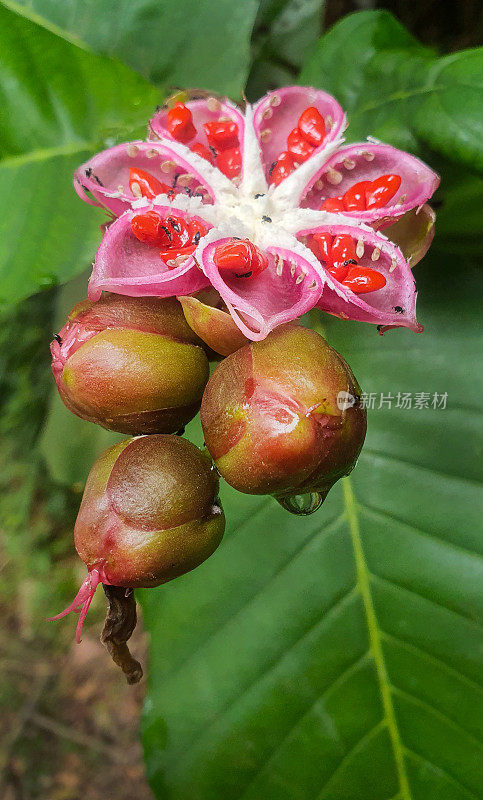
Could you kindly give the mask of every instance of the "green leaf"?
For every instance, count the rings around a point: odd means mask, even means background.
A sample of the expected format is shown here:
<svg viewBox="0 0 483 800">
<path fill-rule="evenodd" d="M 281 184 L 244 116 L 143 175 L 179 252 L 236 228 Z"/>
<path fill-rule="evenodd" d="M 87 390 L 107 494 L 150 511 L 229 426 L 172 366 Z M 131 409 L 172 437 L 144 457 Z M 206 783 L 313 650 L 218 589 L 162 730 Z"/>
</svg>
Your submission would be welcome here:
<svg viewBox="0 0 483 800">
<path fill-rule="evenodd" d="M 248 70 L 250 55 L 250 37 L 258 6 L 257 0 L 165 0 L 72 0 L 67 3 L 62 0 L 1 0 L 4 5 L 28 17 L 81 46 L 92 48 L 96 52 L 116 57 L 154 82 L 163 86 L 195 87 L 224 93 L 240 99 Z"/>
<path fill-rule="evenodd" d="M 143 79 L 118 62 L 89 54 L 49 32 L 0 6 L 0 175 L 0 304 L 18 300 L 45 286 L 64 281 L 83 270 L 92 258 L 100 238 L 99 226 L 106 215 L 79 201 L 72 187 L 72 170 L 97 151 L 115 142 L 118 137 L 130 138 L 132 127 L 146 121 L 156 105 L 159 93 Z"/>
<path fill-rule="evenodd" d="M 320 39 L 317 49 L 309 59 L 302 71 L 299 82 L 317 86 L 333 93 L 349 113 L 348 139 L 353 141 L 372 135 L 413 152 L 421 152 L 421 145 L 427 145 L 451 159 L 477 169 L 483 170 L 483 134 L 482 49 L 464 51 L 438 59 L 432 51 L 420 45 L 388 11 L 363 11 L 345 17 Z"/>
<path fill-rule="evenodd" d="M 369 434 L 354 474 L 334 488 L 319 513 L 305 519 L 290 516 L 269 499 L 244 496 L 224 487 L 222 496 L 227 516 L 227 534 L 218 551 L 197 570 L 159 589 L 140 591 L 146 625 L 151 635 L 150 673 L 143 728 L 148 775 L 156 797 L 168 800 L 428 800 L 476 800 L 481 797 L 483 694 L 480 687 L 482 661 L 481 600 L 481 492 L 482 380 L 475 372 L 474 355 L 481 338 L 479 312 L 474 302 L 476 273 L 445 269 L 440 259 L 427 259 L 420 273 L 421 318 L 427 329 L 422 336 L 398 329 L 379 338 L 373 326 L 322 318 L 329 340 L 349 361 L 364 390 L 377 396 L 376 409 L 369 411 Z M 428 393 L 448 394 L 446 408 L 396 408 L 397 392 Z M 378 408 L 381 393 L 393 395 L 392 407 Z"/>
<path fill-rule="evenodd" d="M 278 87 L 295 83 L 296 73 L 321 34 L 324 0 L 262 0 L 257 17 L 253 37 L 253 62 L 246 86 L 246 95 L 250 102 L 254 102 L 268 91 Z"/>
<path fill-rule="evenodd" d="M 287 61 L 291 64 L 301 67 L 310 49 L 314 45 L 321 33 L 323 8 L 324 4 L 321 0 L 287 0 L 283 5 L 278 14 L 272 21 L 269 33 L 269 47 L 276 57 Z"/>
</svg>

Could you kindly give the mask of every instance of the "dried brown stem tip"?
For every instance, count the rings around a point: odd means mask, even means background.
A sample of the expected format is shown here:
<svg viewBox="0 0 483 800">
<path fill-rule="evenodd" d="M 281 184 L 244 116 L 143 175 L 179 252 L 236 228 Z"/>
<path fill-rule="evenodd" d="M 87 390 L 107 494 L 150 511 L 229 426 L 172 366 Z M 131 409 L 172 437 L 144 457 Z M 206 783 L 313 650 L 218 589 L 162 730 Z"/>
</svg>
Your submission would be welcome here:
<svg viewBox="0 0 483 800">
<path fill-rule="evenodd" d="M 103 588 L 109 603 L 109 607 L 104 626 L 100 639 L 105 646 L 114 662 L 121 668 L 125 675 L 128 684 L 134 684 L 139 682 L 143 675 L 141 664 L 133 658 L 126 643 L 130 638 L 136 626 L 137 621 L 136 604 L 133 591 L 124 587 L 107 585 L 103 584 Z"/>
</svg>

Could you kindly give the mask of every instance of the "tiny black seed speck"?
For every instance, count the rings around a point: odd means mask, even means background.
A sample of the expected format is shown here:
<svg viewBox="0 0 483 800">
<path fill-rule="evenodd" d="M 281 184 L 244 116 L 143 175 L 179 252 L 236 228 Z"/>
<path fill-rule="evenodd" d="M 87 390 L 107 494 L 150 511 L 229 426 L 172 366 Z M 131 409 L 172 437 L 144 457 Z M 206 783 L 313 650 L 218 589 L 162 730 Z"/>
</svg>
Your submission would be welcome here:
<svg viewBox="0 0 483 800">
<path fill-rule="evenodd" d="M 198 231 L 194 234 L 193 239 L 193 244 L 198 244 L 200 240 L 201 236 L 201 235 L 200 231 Z"/>
<path fill-rule="evenodd" d="M 263 221 L 266 222 L 271 223 L 272 221 L 271 217 L 267 216 L 268 215 L 263 215 L 262 218 Z"/>
<path fill-rule="evenodd" d="M 166 219 L 170 224 L 173 229 L 178 233 L 182 232 L 181 231 L 181 228 L 179 224 L 176 220 L 171 217 Z"/>
<path fill-rule="evenodd" d="M 403 308 L 400 306 L 395 306 L 394 309 L 396 313 L 404 313 L 404 308 Z"/>
<path fill-rule="evenodd" d="M 62 345 L 62 340 L 59 334 L 55 333 L 57 334 L 54 334 L 54 338 L 56 342 L 60 345 Z"/>
<path fill-rule="evenodd" d="M 257 199 L 261 197 L 263 197 L 266 195 L 263 193 L 258 193 L 254 195 L 255 199 Z"/>
<path fill-rule="evenodd" d="M 251 277 L 252 273 L 252 271 L 248 271 L 248 272 L 241 274 L 239 274 L 235 273 L 235 277 L 238 278 L 247 278 Z"/>
</svg>

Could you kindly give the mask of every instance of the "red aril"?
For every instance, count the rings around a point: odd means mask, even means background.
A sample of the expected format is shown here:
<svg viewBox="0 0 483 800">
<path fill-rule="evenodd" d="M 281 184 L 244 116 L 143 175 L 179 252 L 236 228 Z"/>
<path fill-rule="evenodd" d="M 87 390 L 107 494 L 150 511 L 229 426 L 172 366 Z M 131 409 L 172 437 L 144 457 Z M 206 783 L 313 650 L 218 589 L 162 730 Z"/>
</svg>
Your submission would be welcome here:
<svg viewBox="0 0 483 800">
<path fill-rule="evenodd" d="M 182 103 L 178 102 L 168 111 L 167 118 L 167 127 L 170 134 L 178 141 L 185 143 L 191 140 L 196 134 L 196 130 L 193 124 L 191 111 Z"/>
<path fill-rule="evenodd" d="M 192 151 L 209 162 L 209 163 L 214 164 L 214 155 L 211 150 L 204 145 L 200 143 L 195 143 L 191 148 Z"/>
<path fill-rule="evenodd" d="M 232 121 L 215 121 L 204 123 L 204 128 L 209 144 L 217 150 L 223 150 L 235 148 L 238 144 L 238 127 L 236 123 Z"/>
<path fill-rule="evenodd" d="M 367 210 L 383 207 L 392 199 L 398 190 L 401 184 L 401 176 L 394 174 L 388 174 L 380 177 L 374 180 L 366 192 L 366 206 Z"/>
<path fill-rule="evenodd" d="M 159 194 L 168 193 L 172 188 L 163 183 L 149 173 L 139 168 L 131 167 L 129 170 L 129 188 L 135 197 L 139 192 L 141 196 L 152 199 Z M 137 193 L 136 186 L 139 188 Z"/>
<path fill-rule="evenodd" d="M 321 206 L 321 210 L 334 213 L 338 212 L 342 212 L 346 210 L 345 208 L 343 195 L 338 197 L 328 198 L 323 202 Z"/>
<path fill-rule="evenodd" d="M 372 185 L 372 181 L 362 181 L 355 184 L 343 194 L 343 200 L 345 211 L 362 211 L 366 209 L 366 194 L 370 189 Z"/>
<path fill-rule="evenodd" d="M 152 209 L 141 214 L 134 216 L 131 221 L 131 228 L 134 235 L 140 242 L 159 245 L 164 244 L 169 245 L 169 238 L 167 232 L 162 227 L 163 221 L 159 214 Z"/>
<path fill-rule="evenodd" d="M 253 277 L 259 274 L 268 266 L 268 259 L 253 243 L 248 240 L 239 240 L 233 239 L 219 246 L 215 250 L 213 260 L 219 270 L 232 272 L 237 277 Z"/>
<path fill-rule="evenodd" d="M 298 128 L 294 128 L 287 137 L 287 150 L 299 161 L 304 161 L 308 159 L 314 150 L 314 147 L 303 137 Z"/>
<path fill-rule="evenodd" d="M 316 233 L 313 237 L 317 244 L 319 251 L 321 257 L 327 262 L 331 260 L 331 255 L 330 257 L 332 241 L 333 238 L 331 234 L 325 233 Z"/>
<path fill-rule="evenodd" d="M 334 263 L 342 262 L 351 260 L 353 261 L 357 261 L 356 248 L 356 244 L 352 236 L 348 235 L 336 235 L 332 241 L 331 252 L 331 258 Z"/>
<path fill-rule="evenodd" d="M 283 180 L 294 171 L 295 167 L 294 159 L 291 153 L 286 151 L 283 151 L 270 170 L 269 182 L 276 186 L 280 184 L 282 180 Z"/>
<path fill-rule="evenodd" d="M 368 293 L 383 288 L 386 284 L 386 279 L 381 273 L 373 269 L 354 266 L 349 269 L 347 276 L 343 281 L 343 285 L 347 287 L 356 294 Z"/>
<path fill-rule="evenodd" d="M 231 179 L 238 176 L 240 172 L 242 162 L 240 149 L 236 147 L 232 149 L 223 150 L 217 153 L 216 158 L 216 165 L 225 176 Z"/>
<path fill-rule="evenodd" d="M 319 111 L 315 107 L 311 106 L 306 109 L 301 115 L 298 122 L 298 128 L 303 137 L 312 145 L 315 147 L 319 146 L 323 141 L 326 134 L 325 123 L 323 118 Z"/>
</svg>

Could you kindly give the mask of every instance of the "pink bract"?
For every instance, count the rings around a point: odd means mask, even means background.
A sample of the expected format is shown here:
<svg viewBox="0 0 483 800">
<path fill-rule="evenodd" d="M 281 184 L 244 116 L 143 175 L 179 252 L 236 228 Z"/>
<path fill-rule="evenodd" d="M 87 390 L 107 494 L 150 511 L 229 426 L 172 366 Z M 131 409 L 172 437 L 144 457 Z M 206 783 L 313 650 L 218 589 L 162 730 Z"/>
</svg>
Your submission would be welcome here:
<svg viewBox="0 0 483 800">
<path fill-rule="evenodd" d="M 105 208 L 119 218 L 107 227 L 96 257 L 89 287 L 89 299 L 96 300 L 104 290 L 134 296 L 189 296 L 212 284 L 240 331 L 251 340 L 263 339 L 274 327 L 297 318 L 314 307 L 344 319 L 363 321 L 386 327 L 407 327 L 415 331 L 423 330 L 416 319 L 416 292 L 410 266 L 422 257 L 432 237 L 431 212 L 426 203 L 438 186 L 439 177 L 418 158 L 375 140 L 343 146 L 346 117 L 334 97 L 314 88 L 293 86 L 271 92 L 251 107 L 248 103 L 243 111 L 226 99 L 191 93 L 184 103 L 191 112 L 196 135 L 186 144 L 175 140 L 167 128 L 168 106 L 157 110 L 149 125 L 148 140 L 119 144 L 96 155 L 77 170 L 73 180 L 80 198 Z M 132 234 L 131 218 L 152 209 L 164 219 L 170 215 L 202 222 L 207 233 L 198 239 L 193 254 L 164 262 L 156 245 L 143 243 Z M 386 279 L 383 288 L 360 294 L 335 279 L 329 260 L 318 250 L 314 234 L 351 238 L 357 248 L 357 267 L 377 271 Z M 287 137 L 297 126 L 301 113 L 313 106 L 324 119 L 325 137 L 303 163 L 295 159 L 293 171 L 276 186 L 271 184 L 271 171 L 280 154 L 287 150 Z M 401 184 L 387 202 L 376 209 L 331 213 L 320 208 L 326 199 L 340 197 L 356 183 L 375 180 L 387 174 L 400 176 Z M 215 166 L 219 153 L 210 156 L 204 123 L 224 120 L 236 122 L 241 163 L 230 179 Z M 237 238 L 250 240 L 267 259 L 267 268 L 244 277 L 216 267 L 215 254 L 217 247 Z M 129 186 L 129 167 L 143 170 L 169 188 L 153 200 L 133 196 Z M 393 227 L 397 244 L 389 241 Z"/>
</svg>

